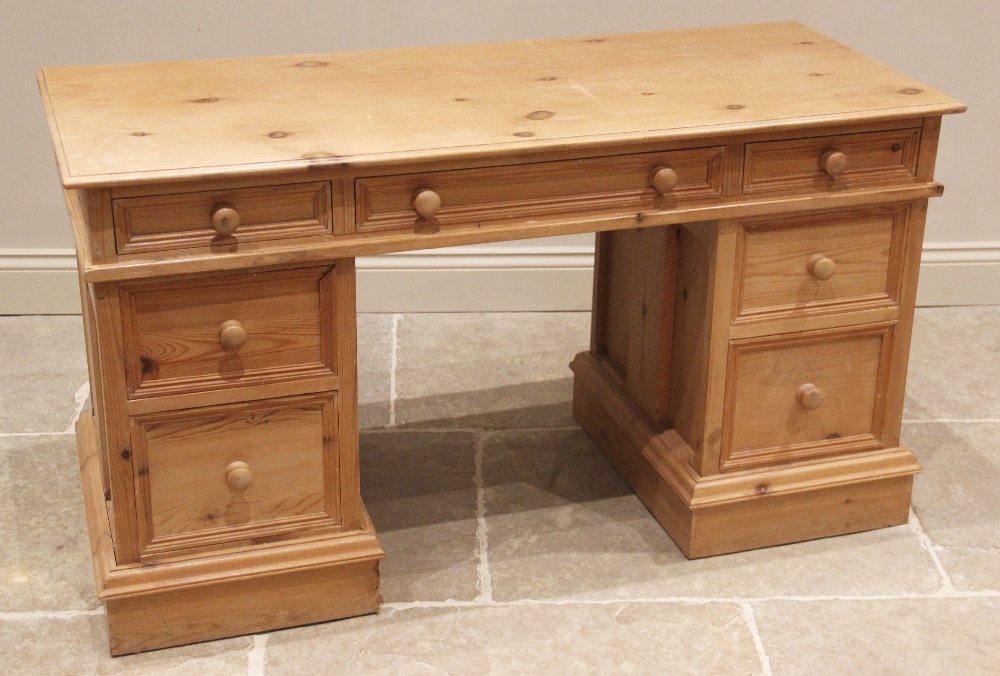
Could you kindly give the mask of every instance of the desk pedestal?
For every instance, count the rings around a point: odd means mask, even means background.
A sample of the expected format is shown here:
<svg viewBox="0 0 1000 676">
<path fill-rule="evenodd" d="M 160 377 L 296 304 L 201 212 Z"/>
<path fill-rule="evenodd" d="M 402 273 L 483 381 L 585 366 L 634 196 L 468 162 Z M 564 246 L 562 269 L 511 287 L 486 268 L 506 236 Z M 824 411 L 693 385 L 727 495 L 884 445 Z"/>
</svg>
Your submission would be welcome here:
<svg viewBox="0 0 1000 676">
<path fill-rule="evenodd" d="M 899 444 L 905 377 L 926 201 L 917 202 L 754 220 L 735 220 L 602 233 L 598 235 L 591 351 L 579 354 L 571 365 L 575 375 L 573 414 L 687 556 L 696 558 L 906 523 L 913 475 L 921 471 L 912 454 Z"/>
</svg>

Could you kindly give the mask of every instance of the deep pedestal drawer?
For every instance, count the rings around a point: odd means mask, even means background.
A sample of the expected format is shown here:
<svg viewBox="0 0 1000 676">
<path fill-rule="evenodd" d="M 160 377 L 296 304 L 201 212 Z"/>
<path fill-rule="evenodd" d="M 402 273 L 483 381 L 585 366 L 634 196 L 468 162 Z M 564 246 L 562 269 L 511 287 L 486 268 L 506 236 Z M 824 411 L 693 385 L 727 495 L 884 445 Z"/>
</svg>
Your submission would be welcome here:
<svg viewBox="0 0 1000 676">
<path fill-rule="evenodd" d="M 240 541 L 250 545 L 281 539 L 306 530 L 338 530 L 340 522 L 338 405 L 337 392 L 153 414 L 132 419 L 132 438 L 138 477 L 136 487 L 140 537 L 144 556 L 176 550 L 212 546 Z"/>
</svg>

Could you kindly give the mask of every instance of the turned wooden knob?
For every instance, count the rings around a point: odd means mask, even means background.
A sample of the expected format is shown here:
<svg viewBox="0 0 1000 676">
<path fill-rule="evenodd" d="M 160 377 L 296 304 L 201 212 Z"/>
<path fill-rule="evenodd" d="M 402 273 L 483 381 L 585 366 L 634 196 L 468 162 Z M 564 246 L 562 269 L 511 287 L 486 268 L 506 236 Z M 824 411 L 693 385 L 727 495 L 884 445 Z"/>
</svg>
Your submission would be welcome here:
<svg viewBox="0 0 1000 676">
<path fill-rule="evenodd" d="M 231 352 L 237 352 L 246 342 L 248 337 L 245 327 L 237 320 L 228 320 L 221 325 L 219 331 L 219 341 L 224 350 Z"/>
<path fill-rule="evenodd" d="M 843 152 L 837 151 L 827 151 L 820 157 L 820 167 L 826 173 L 831 176 L 835 176 L 844 172 L 847 167 L 847 157 Z"/>
<path fill-rule="evenodd" d="M 821 281 L 825 281 L 831 278 L 835 272 L 836 266 L 835 262 L 823 254 L 816 254 L 808 260 L 807 268 L 810 275 L 817 280 Z"/>
<path fill-rule="evenodd" d="M 227 466 L 226 471 L 226 481 L 231 490 L 238 492 L 243 492 L 249 487 L 253 480 L 253 476 L 247 463 L 242 461 L 234 461 Z"/>
<path fill-rule="evenodd" d="M 797 392 L 797 400 L 802 407 L 809 410 L 814 410 L 820 407 L 823 402 L 823 394 L 816 386 L 810 383 L 801 385 Z"/>
<path fill-rule="evenodd" d="M 421 216 L 425 218 L 429 218 L 435 215 L 440 208 L 442 203 L 440 197 L 434 190 L 424 188 L 418 191 L 413 197 L 412 204 L 415 211 Z"/>
<path fill-rule="evenodd" d="M 660 195 L 665 194 L 673 190 L 677 185 L 679 180 L 676 171 L 668 167 L 660 166 L 656 166 L 650 173 L 649 182 Z"/>
<path fill-rule="evenodd" d="M 221 235 L 230 235 L 236 231 L 240 224 L 240 217 L 238 212 L 231 206 L 227 204 L 215 206 L 211 214 L 212 227 Z"/>
</svg>

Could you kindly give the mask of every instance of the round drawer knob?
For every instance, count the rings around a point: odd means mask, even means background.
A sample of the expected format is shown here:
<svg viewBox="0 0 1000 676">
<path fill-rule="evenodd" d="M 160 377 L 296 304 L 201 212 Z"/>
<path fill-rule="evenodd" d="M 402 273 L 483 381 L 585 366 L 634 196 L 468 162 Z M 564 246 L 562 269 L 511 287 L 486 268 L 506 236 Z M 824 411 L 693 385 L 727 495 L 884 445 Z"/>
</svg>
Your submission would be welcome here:
<svg viewBox="0 0 1000 676">
<path fill-rule="evenodd" d="M 238 492 L 243 492 L 249 487 L 253 480 L 253 475 L 247 463 L 242 461 L 234 461 L 227 466 L 226 471 L 226 481 L 231 490 Z"/>
<path fill-rule="evenodd" d="M 824 172 L 831 176 L 836 176 L 841 174 L 847 169 L 847 157 L 843 152 L 837 151 L 827 151 L 820 157 L 820 166 Z"/>
<path fill-rule="evenodd" d="M 837 266 L 834 261 L 823 254 L 816 254 L 808 260 L 807 268 L 810 275 L 817 280 L 822 281 L 829 280 L 833 275 Z"/>
<path fill-rule="evenodd" d="M 662 195 L 671 192 L 677 185 L 679 180 L 676 171 L 668 167 L 658 166 L 653 169 L 650 173 L 650 183 L 658 193 Z"/>
<path fill-rule="evenodd" d="M 224 350 L 231 352 L 237 352 L 246 342 L 248 337 L 245 327 L 237 320 L 228 320 L 222 324 L 219 330 L 219 341 Z"/>
<path fill-rule="evenodd" d="M 814 410 L 820 407 L 823 402 L 823 394 L 816 386 L 810 383 L 801 385 L 797 392 L 797 400 L 802 407 L 809 410 Z"/>
<path fill-rule="evenodd" d="M 434 191 L 430 189 L 421 189 L 413 197 L 412 204 L 415 211 L 421 216 L 425 218 L 429 218 L 435 215 L 440 208 L 442 203 L 439 195 Z"/>
<path fill-rule="evenodd" d="M 211 216 L 212 227 L 221 235 L 231 235 L 236 231 L 240 224 L 240 217 L 238 212 L 231 206 L 226 204 L 216 206 L 212 211 Z"/>
</svg>

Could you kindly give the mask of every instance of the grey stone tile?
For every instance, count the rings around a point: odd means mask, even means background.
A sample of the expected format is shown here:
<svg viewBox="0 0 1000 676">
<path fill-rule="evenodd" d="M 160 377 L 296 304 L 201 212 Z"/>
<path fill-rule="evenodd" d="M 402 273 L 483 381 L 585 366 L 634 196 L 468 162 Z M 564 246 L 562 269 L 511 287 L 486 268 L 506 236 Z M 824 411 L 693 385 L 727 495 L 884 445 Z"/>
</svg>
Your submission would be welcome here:
<svg viewBox="0 0 1000 676">
<path fill-rule="evenodd" d="M 1000 449 L 995 441 L 1000 437 L 1000 423 L 922 423 L 904 425 L 902 441 L 913 450 L 924 471 L 915 481 L 913 501 L 914 509 L 925 531 L 935 545 L 951 549 L 940 553 L 939 557 L 957 589 L 965 590 L 1000 589 Z"/>
<path fill-rule="evenodd" d="M 382 594 L 384 602 L 470 600 L 477 596 L 477 532 L 474 451 L 474 436 L 464 432 L 395 431 L 362 433 L 361 438 L 362 495 L 387 555 L 380 565 Z"/>
<path fill-rule="evenodd" d="M 392 341 L 392 314 L 359 314 L 357 332 L 359 416 L 359 424 L 362 429 L 381 427 L 389 424 Z"/>
<path fill-rule="evenodd" d="M 575 354 L 589 347 L 589 313 L 470 313 L 466 314 L 410 314 L 401 318 L 397 334 L 398 346 L 396 424 L 422 424 L 426 426 L 509 427 L 565 426 L 573 424 L 571 409 L 572 381 L 568 365 Z"/>
<path fill-rule="evenodd" d="M 989 591 L 1000 592 L 1000 548 L 994 547 L 970 548 L 964 547 L 938 548 L 937 554 L 955 589 L 961 591 Z"/>
<path fill-rule="evenodd" d="M 762 673 L 752 638 L 738 605 L 730 604 L 615 603 L 611 604 L 586 604 L 428 608 L 383 611 L 380 615 L 272 633 L 267 650 L 267 674 L 333 673 L 344 674 L 609 674 L 613 673 L 732 674 Z"/>
<path fill-rule="evenodd" d="M 96 597 L 74 437 L 66 435 L 43 437 L 19 437 L 0 439 L 0 542 L 0 611 L 74 610 L 95 608 L 99 603 Z"/>
<path fill-rule="evenodd" d="M 914 453 L 924 470 L 916 479 L 914 489 L 914 508 L 925 530 L 936 544 L 945 546 L 1000 547 L 1000 448 L 996 443 L 1000 435 L 1000 423 L 923 423 L 904 425 L 902 440 Z"/>
<path fill-rule="evenodd" d="M 81 316 L 0 317 L 0 432 L 61 432 L 71 424 L 76 407 L 75 394 L 88 377 Z"/>
<path fill-rule="evenodd" d="M 489 562 L 494 599 L 502 602 L 523 599 L 605 599 L 703 597 L 738 597 L 911 594 L 933 593 L 942 587 L 941 577 L 916 533 L 906 526 L 692 561 L 688 561 L 582 431 L 504 431 L 491 436 L 485 445 L 483 463 Z"/>
<path fill-rule="evenodd" d="M 764 648 L 775 676 L 787 674 L 851 674 L 920 675 L 1000 674 L 1000 652 L 996 648 L 996 638 L 1000 633 L 1000 598 L 948 598 L 942 599 L 801 602 L 769 601 L 754 604 L 754 613 Z"/>
<path fill-rule="evenodd" d="M 77 674 L 168 674 L 199 676 L 207 674 L 234 675 L 247 673 L 248 653 L 253 639 L 244 637 L 185 646 L 114 658 L 110 657 L 106 621 L 102 614 L 61 619 L 30 617 L 0 621 L 0 659 L 4 674 L 34 676 Z"/>
<path fill-rule="evenodd" d="M 915 315 L 903 419 L 938 419 L 943 418 L 966 419 L 1000 418 L 1000 398 L 997 384 L 1000 380 L 1000 307 L 954 307 L 918 308 Z"/>
</svg>

